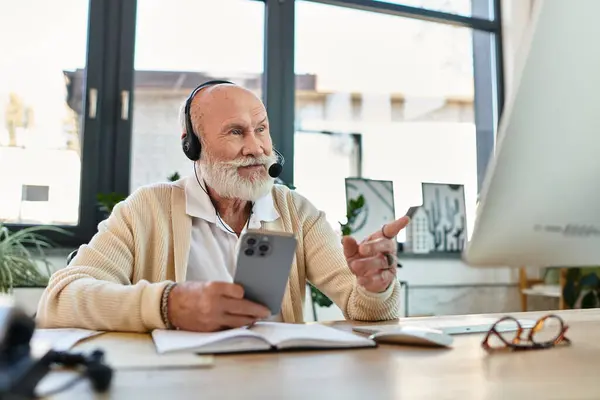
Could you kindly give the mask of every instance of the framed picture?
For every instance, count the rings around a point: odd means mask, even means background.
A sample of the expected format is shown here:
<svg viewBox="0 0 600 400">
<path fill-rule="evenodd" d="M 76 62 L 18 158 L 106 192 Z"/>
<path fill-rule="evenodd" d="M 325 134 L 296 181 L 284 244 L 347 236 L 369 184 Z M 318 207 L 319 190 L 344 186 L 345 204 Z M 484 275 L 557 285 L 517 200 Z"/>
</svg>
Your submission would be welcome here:
<svg viewBox="0 0 600 400">
<path fill-rule="evenodd" d="M 357 200 L 361 195 L 364 200 L 364 204 L 354 220 L 350 224 L 351 234 L 357 241 L 361 241 L 379 229 L 385 224 L 395 221 L 393 181 L 373 180 L 361 178 L 346 178 L 345 182 L 346 188 L 346 205 L 351 200 Z"/>
<path fill-rule="evenodd" d="M 428 218 L 423 206 L 413 206 L 415 207 L 410 207 L 406 215 L 410 217 L 411 221 L 406 228 L 406 240 L 404 244 L 404 251 L 408 253 L 421 254 L 427 254 L 433 250 L 433 243 L 432 236 L 429 231 Z"/>
<path fill-rule="evenodd" d="M 423 222 L 420 228 L 427 227 L 418 233 L 422 236 L 428 234 L 429 236 L 420 240 L 421 243 L 426 243 L 430 250 L 436 252 L 459 252 L 463 250 L 467 236 L 466 225 L 466 213 L 464 185 L 440 183 L 422 183 L 423 204 L 421 205 L 422 211 L 418 212 Z"/>
</svg>

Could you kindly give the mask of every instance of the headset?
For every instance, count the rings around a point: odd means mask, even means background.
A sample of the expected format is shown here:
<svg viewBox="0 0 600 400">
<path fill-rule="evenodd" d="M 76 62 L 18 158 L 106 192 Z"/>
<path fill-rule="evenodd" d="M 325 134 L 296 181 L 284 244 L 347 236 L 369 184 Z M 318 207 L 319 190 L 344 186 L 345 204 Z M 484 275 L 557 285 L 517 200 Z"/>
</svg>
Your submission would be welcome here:
<svg viewBox="0 0 600 400">
<path fill-rule="evenodd" d="M 28 315 L 20 308 L 10 305 L 0 305 L 0 400 L 16 400 L 37 399 L 41 397 L 47 397 L 61 392 L 70 388 L 83 379 L 89 379 L 94 391 L 100 393 L 106 392 L 110 388 L 114 370 L 104 361 L 104 352 L 98 349 L 89 354 L 50 350 L 39 359 L 31 355 L 31 341 L 36 327 L 34 319 Z M 64 367 L 78 371 L 79 375 L 61 385 L 41 394 L 36 389 L 39 382 L 55 367 Z"/>
<path fill-rule="evenodd" d="M 196 87 L 190 94 L 185 102 L 184 113 L 186 131 L 182 139 L 182 149 L 187 158 L 193 161 L 199 161 L 201 154 L 201 143 L 193 128 L 190 109 L 193 100 L 196 94 L 201 90 L 207 87 L 222 84 L 227 84 L 236 85 L 233 82 L 225 80 L 212 80 L 203 83 Z M 268 172 L 271 177 L 276 178 L 281 174 L 285 160 L 282 154 L 278 150 L 273 149 L 277 156 L 278 160 L 268 168 Z"/>
</svg>

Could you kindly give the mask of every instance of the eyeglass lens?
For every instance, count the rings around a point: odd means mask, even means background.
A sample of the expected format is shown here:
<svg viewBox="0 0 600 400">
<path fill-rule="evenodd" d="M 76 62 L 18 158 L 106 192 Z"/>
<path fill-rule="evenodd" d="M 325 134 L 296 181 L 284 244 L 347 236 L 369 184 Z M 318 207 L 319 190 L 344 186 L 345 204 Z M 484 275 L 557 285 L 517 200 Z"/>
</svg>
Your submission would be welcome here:
<svg viewBox="0 0 600 400">
<path fill-rule="evenodd" d="M 513 317 L 506 317 L 499 320 L 492 328 L 488 336 L 487 345 L 492 348 L 502 348 L 507 346 L 514 347 L 528 347 L 532 345 L 543 345 L 543 347 L 552 346 L 560 336 L 564 328 L 564 323 L 560 318 L 554 315 L 548 315 L 538 320 L 534 326 L 525 328 Z"/>
<path fill-rule="evenodd" d="M 487 344 L 493 348 L 502 348 L 512 344 L 519 344 L 528 338 L 522 334 L 519 339 L 519 328 L 520 326 L 516 319 L 508 317 L 509 318 L 504 318 L 496 323 L 493 327 L 496 333 L 490 333 Z"/>
<path fill-rule="evenodd" d="M 538 344 L 544 344 L 554 342 L 560 335 L 562 331 L 563 327 L 563 323 L 558 317 L 554 316 L 549 316 L 539 320 L 536 324 L 531 330 L 529 334 L 531 341 Z"/>
</svg>

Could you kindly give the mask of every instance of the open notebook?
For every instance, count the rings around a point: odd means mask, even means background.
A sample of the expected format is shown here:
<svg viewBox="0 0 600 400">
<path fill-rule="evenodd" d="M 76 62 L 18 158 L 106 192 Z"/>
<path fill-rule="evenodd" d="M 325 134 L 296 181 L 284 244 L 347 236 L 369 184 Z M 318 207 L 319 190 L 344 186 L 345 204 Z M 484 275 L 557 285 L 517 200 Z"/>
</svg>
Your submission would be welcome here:
<svg viewBox="0 0 600 400">
<path fill-rule="evenodd" d="M 193 352 L 201 354 L 229 353 L 291 349 L 324 349 L 370 347 L 376 346 L 375 341 L 347 332 L 317 324 L 306 325 L 271 322 L 259 322 L 251 327 L 234 329 L 213 333 L 202 333 L 174 330 L 153 330 L 152 336 L 158 353 L 183 352 Z"/>
</svg>

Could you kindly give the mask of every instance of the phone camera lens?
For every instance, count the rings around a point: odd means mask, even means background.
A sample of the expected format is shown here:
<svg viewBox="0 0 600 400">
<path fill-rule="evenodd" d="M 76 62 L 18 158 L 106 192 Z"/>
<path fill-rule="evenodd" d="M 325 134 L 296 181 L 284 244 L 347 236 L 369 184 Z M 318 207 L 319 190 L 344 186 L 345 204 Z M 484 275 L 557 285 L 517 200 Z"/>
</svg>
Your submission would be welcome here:
<svg viewBox="0 0 600 400">
<path fill-rule="evenodd" d="M 269 250 L 269 246 L 265 244 L 263 244 L 259 246 L 259 251 L 263 253 L 267 252 Z"/>
<path fill-rule="evenodd" d="M 248 256 L 252 256 L 254 254 L 254 250 L 250 248 L 249 248 L 245 250 L 245 255 Z"/>
<path fill-rule="evenodd" d="M 254 246 L 256 243 L 256 239 L 254 238 L 248 238 L 247 243 L 250 246 Z"/>
</svg>

